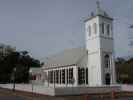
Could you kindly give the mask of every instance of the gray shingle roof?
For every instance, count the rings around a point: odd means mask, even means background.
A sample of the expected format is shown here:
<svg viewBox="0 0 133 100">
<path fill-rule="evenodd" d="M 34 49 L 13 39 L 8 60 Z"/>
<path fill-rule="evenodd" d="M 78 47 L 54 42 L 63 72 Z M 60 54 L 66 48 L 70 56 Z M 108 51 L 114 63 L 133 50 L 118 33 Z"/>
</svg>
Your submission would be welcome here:
<svg viewBox="0 0 133 100">
<path fill-rule="evenodd" d="M 50 57 L 49 56 L 45 62 L 45 65 L 42 67 L 46 68 L 51 67 L 63 66 L 77 64 L 86 54 L 86 49 L 84 48 L 71 48 L 73 49 L 69 49 L 65 50 L 62 52 Z"/>
</svg>

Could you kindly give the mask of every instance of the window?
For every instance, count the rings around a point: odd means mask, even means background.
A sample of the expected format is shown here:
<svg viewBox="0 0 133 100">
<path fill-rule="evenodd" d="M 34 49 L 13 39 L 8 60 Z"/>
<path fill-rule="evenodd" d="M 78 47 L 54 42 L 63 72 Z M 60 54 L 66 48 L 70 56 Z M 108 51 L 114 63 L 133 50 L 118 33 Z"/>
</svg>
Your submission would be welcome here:
<svg viewBox="0 0 133 100">
<path fill-rule="evenodd" d="M 72 84 L 73 74 L 73 68 L 70 68 L 69 71 L 69 84 Z"/>
<path fill-rule="evenodd" d="M 62 72 L 62 83 L 65 84 L 65 69 L 63 69 Z"/>
<path fill-rule="evenodd" d="M 84 84 L 88 84 L 88 68 L 78 68 L 78 84 L 81 84 L 79 85 Z"/>
<path fill-rule="evenodd" d="M 69 71 L 70 70 L 66 69 L 67 77 L 67 85 L 69 82 Z"/>
<path fill-rule="evenodd" d="M 107 24 L 107 34 L 109 37 L 110 33 L 110 26 L 111 25 Z"/>
<path fill-rule="evenodd" d="M 62 77 L 61 78 L 62 74 L 62 72 L 61 74 L 62 70 L 59 70 L 60 76 L 59 80 L 60 78 L 60 83 L 61 85 L 61 81 Z"/>
<path fill-rule="evenodd" d="M 82 69 L 78 68 L 78 84 L 81 84 L 81 70 Z"/>
<path fill-rule="evenodd" d="M 55 77 L 56 81 L 57 82 L 54 82 L 58 84 L 59 82 L 59 70 L 56 70 L 55 73 L 56 79 Z"/>
<path fill-rule="evenodd" d="M 36 80 L 36 75 L 32 75 L 32 80 Z"/>
<path fill-rule="evenodd" d="M 105 58 L 105 68 L 109 68 L 110 66 L 110 60 L 109 55 L 105 55 L 104 60 Z"/>
<path fill-rule="evenodd" d="M 95 22 L 93 25 L 94 32 L 96 35 L 97 31 L 97 26 Z"/>
<path fill-rule="evenodd" d="M 88 68 L 86 68 L 86 84 L 88 84 Z"/>
<path fill-rule="evenodd" d="M 55 78 L 56 80 L 55 73 L 55 69 L 53 72 L 54 76 L 53 77 L 54 80 L 53 81 L 55 84 Z"/>
<path fill-rule="evenodd" d="M 101 26 L 102 33 L 104 34 L 104 23 L 102 23 Z"/>
<path fill-rule="evenodd" d="M 85 84 L 85 68 L 78 68 L 78 84 Z"/>
<path fill-rule="evenodd" d="M 50 71 L 49 74 L 50 83 L 53 83 L 53 78 L 54 80 L 53 75 L 54 74 L 53 71 Z"/>
<path fill-rule="evenodd" d="M 88 27 L 89 36 L 91 36 L 91 26 Z"/>
<path fill-rule="evenodd" d="M 105 75 L 105 83 L 106 85 L 110 85 L 110 79 L 111 81 L 110 75 L 111 74 L 107 73 Z"/>
</svg>

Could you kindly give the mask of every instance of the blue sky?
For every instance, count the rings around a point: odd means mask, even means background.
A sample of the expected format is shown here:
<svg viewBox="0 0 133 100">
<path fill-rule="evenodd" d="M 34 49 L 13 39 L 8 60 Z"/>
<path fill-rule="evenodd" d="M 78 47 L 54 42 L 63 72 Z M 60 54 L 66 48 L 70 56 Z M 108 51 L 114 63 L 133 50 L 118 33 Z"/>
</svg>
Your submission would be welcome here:
<svg viewBox="0 0 133 100">
<path fill-rule="evenodd" d="M 87 18 L 91 11 L 94 11 L 96 7 L 96 0 L 0 0 L 0 43 L 3 43 L 8 44 L 14 46 L 19 50 L 27 50 L 35 57 L 39 58 L 43 58 L 61 51 L 68 48 L 81 47 L 85 46 L 85 33 L 84 24 L 83 20 Z M 114 28 L 115 50 L 115 55 L 118 56 L 124 56 L 133 55 L 133 47 L 128 45 L 129 41 L 128 37 L 133 34 L 133 29 L 129 29 L 129 25 L 133 23 L 133 0 L 100 0 L 101 2 L 101 7 L 108 12 L 108 14 L 114 18 Z"/>
</svg>

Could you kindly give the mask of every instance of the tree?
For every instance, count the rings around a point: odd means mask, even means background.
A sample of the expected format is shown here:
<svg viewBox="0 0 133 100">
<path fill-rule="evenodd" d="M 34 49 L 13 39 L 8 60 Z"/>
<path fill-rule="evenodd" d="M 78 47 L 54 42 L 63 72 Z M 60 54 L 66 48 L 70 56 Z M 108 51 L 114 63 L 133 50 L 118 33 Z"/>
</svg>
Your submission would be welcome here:
<svg viewBox="0 0 133 100">
<path fill-rule="evenodd" d="M 133 76 L 132 78 L 133 74 L 133 71 L 132 73 L 133 67 L 133 58 L 132 58 L 128 60 L 126 60 L 122 58 L 118 58 L 116 61 L 116 70 L 117 74 L 116 72 L 117 76 L 117 82 L 122 83 L 129 83 L 129 84 L 133 83 Z"/>
<path fill-rule="evenodd" d="M 23 82 L 28 82 L 29 78 L 29 71 L 30 67 L 41 67 L 41 65 L 40 61 L 31 57 L 27 51 L 23 51 L 19 52 L 17 51 L 13 51 L 15 52 L 11 52 L 0 60 L 0 69 L 1 67 L 0 74 L 0 82 L 10 82 L 12 74 L 14 68 L 16 68 L 16 82 L 20 83 Z"/>
</svg>

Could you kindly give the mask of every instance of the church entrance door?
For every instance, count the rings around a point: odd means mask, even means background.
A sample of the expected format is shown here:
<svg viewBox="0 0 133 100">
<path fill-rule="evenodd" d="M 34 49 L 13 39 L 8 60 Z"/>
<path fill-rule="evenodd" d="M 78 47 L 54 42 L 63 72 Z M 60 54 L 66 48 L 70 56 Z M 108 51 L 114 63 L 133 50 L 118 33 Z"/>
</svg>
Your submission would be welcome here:
<svg viewBox="0 0 133 100">
<path fill-rule="evenodd" d="M 106 85 L 110 85 L 110 79 L 111 81 L 110 74 L 108 72 L 105 76 L 105 83 Z"/>
</svg>

